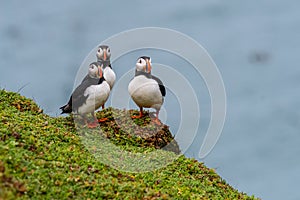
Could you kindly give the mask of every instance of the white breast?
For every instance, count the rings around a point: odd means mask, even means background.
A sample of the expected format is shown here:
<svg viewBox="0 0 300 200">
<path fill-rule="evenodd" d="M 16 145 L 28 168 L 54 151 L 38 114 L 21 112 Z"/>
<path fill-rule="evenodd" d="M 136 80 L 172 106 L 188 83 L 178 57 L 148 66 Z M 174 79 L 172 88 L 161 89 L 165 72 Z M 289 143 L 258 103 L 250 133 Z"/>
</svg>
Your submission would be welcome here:
<svg viewBox="0 0 300 200">
<path fill-rule="evenodd" d="M 78 113 L 81 114 L 85 114 L 93 112 L 96 110 L 106 102 L 109 96 L 110 92 L 110 87 L 106 81 L 105 81 L 98 85 L 92 85 L 87 88 L 84 93 L 85 97 L 87 95 L 89 95 L 86 101 L 83 105 L 78 108 Z"/>
<path fill-rule="evenodd" d="M 105 79 L 108 83 L 111 89 L 112 89 L 115 82 L 116 76 L 114 72 L 110 67 L 106 67 L 104 70 L 104 77 Z"/>
<path fill-rule="evenodd" d="M 137 76 L 129 83 L 128 90 L 133 100 L 139 107 L 154 108 L 158 110 L 159 110 L 163 102 L 163 98 L 161 93 L 159 87 L 158 83 L 155 80 L 144 77 L 146 76 L 141 75 Z"/>
</svg>

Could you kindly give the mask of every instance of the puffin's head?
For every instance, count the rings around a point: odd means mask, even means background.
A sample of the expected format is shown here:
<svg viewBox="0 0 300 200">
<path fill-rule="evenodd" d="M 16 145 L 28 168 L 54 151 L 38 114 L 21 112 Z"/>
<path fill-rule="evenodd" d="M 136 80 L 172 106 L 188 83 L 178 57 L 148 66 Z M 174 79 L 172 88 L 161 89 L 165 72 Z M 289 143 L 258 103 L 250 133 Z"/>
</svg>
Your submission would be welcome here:
<svg viewBox="0 0 300 200">
<path fill-rule="evenodd" d="M 151 64 L 151 58 L 147 56 L 141 56 L 143 57 L 139 57 L 136 63 L 136 70 L 139 71 L 145 72 L 150 74 L 151 72 L 152 67 Z"/>
<path fill-rule="evenodd" d="M 88 73 L 91 78 L 102 78 L 103 76 L 103 64 L 100 62 L 94 62 L 90 64 L 89 67 L 89 71 Z"/>
<path fill-rule="evenodd" d="M 110 60 L 111 52 L 110 53 L 110 48 L 106 45 L 100 45 L 97 50 L 97 51 L 96 55 L 98 60 L 104 60 L 102 61 Z"/>
</svg>

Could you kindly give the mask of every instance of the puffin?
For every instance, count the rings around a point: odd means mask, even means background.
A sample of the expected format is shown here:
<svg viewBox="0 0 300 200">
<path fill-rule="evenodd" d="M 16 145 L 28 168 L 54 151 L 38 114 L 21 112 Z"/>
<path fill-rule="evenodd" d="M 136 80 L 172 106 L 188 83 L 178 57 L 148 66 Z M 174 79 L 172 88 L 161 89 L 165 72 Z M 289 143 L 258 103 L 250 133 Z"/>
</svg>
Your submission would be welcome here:
<svg viewBox="0 0 300 200">
<path fill-rule="evenodd" d="M 89 65 L 88 74 L 84 81 L 74 90 L 67 104 L 59 108 L 62 110 L 61 114 L 66 113 L 70 113 L 79 114 L 83 119 L 88 128 L 94 128 L 98 126 L 98 122 L 103 122 L 107 120 L 107 118 L 97 119 L 94 113 L 100 106 L 104 105 L 108 98 L 110 93 L 110 87 L 103 75 L 103 65 L 99 62 L 94 62 Z M 94 121 L 92 123 L 88 123 L 86 115 L 90 113 L 93 117 Z"/>
<path fill-rule="evenodd" d="M 114 85 L 116 79 L 116 75 L 112 68 L 110 61 L 111 53 L 109 46 L 105 45 L 101 45 L 99 46 L 98 46 L 96 54 L 97 60 L 97 62 L 101 62 L 103 65 L 103 72 L 105 80 L 106 80 L 110 87 L 110 89 L 112 89 Z M 82 80 L 84 81 L 89 77 L 87 76 Z M 102 109 L 104 109 L 104 105 L 103 103 Z"/>
<path fill-rule="evenodd" d="M 110 62 L 111 52 L 109 46 L 105 45 L 100 45 L 97 50 L 96 57 L 97 55 L 97 61 L 102 61 L 103 63 L 103 65 L 104 77 L 110 86 L 111 90 L 112 89 L 116 79 L 116 77 L 115 73 L 112 69 L 111 63 Z"/>
<path fill-rule="evenodd" d="M 154 120 L 155 123 L 159 125 L 161 124 L 158 117 L 160 109 L 164 101 L 164 97 L 166 96 L 166 90 L 164 85 L 162 81 L 157 77 L 151 74 L 152 67 L 151 64 L 151 58 L 147 56 L 142 56 L 137 59 L 136 65 L 135 76 L 130 82 L 128 86 L 128 91 L 132 99 L 140 109 L 140 112 L 138 116 L 132 116 L 132 118 L 139 118 L 143 117 L 143 107 L 148 108 L 154 108 L 156 111 L 156 117 Z"/>
</svg>

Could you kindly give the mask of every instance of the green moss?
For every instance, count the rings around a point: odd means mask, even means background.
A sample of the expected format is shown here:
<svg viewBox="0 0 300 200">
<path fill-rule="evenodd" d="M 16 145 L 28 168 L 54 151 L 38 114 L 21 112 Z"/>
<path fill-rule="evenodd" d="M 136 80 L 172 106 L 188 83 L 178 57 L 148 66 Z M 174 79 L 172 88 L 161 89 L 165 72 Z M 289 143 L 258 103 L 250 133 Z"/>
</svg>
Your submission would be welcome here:
<svg viewBox="0 0 300 200">
<path fill-rule="evenodd" d="M 128 117 L 137 111 L 128 111 L 109 108 L 97 113 L 98 117 L 107 117 L 108 121 L 102 123 L 101 127 L 91 130 L 84 127 L 78 123 L 74 124 L 72 116 L 55 118 L 45 115 L 39 107 L 31 100 L 14 93 L 0 90 L 0 199 L 15 199 L 16 197 L 24 199 L 104 199 L 186 199 L 256 199 L 239 192 L 230 186 L 216 174 L 214 170 L 205 167 L 203 163 L 178 155 L 179 150 L 166 125 L 157 126 L 152 123 L 148 112 L 144 118 L 132 120 Z M 136 173 L 124 172 L 130 164 L 132 168 L 128 171 L 136 169 L 143 171 L 153 168 L 157 168 L 156 170 L 143 173 Z M 139 162 L 141 156 L 149 155 L 143 164 Z M 128 153 L 121 158 L 118 153 L 120 149 Z M 165 166 L 159 165 L 169 159 L 174 160 Z M 120 168 L 121 159 L 125 168 L 120 171 L 113 168 Z M 170 144 L 167 151 L 159 149 L 167 144 Z M 109 164 L 104 164 L 98 160 L 105 159 Z"/>
</svg>

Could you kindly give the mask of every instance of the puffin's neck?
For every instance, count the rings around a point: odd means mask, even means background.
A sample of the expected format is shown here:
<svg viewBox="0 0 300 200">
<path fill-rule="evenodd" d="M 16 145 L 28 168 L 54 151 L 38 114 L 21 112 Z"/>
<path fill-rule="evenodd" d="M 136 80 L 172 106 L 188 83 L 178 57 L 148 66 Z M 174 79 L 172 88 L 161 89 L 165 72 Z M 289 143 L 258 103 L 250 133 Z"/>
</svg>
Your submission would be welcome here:
<svg viewBox="0 0 300 200">
<path fill-rule="evenodd" d="M 151 74 L 143 71 L 139 71 L 135 70 L 135 76 L 143 75 L 147 77 L 148 78 L 152 78 Z"/>
<path fill-rule="evenodd" d="M 98 84 L 101 84 L 104 80 L 105 82 L 105 78 L 103 77 L 102 76 L 99 80 Z"/>
<path fill-rule="evenodd" d="M 98 59 L 97 60 L 97 61 L 102 63 L 103 65 L 104 70 L 107 66 L 108 67 L 112 68 L 111 65 L 110 60 L 102 61 L 104 60 Z"/>
</svg>

